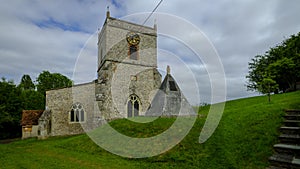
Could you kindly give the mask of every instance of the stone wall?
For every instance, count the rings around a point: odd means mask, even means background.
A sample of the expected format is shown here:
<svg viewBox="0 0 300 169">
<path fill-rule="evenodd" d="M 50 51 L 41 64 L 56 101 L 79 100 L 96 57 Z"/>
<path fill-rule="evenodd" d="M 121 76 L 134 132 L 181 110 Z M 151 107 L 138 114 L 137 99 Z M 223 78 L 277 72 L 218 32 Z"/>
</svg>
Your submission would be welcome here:
<svg viewBox="0 0 300 169">
<path fill-rule="evenodd" d="M 126 62 L 128 63 L 142 65 L 150 67 L 157 67 L 157 36 L 156 29 L 131 23 L 113 18 L 107 18 L 103 27 L 101 31 L 98 36 L 98 55 L 100 62 L 98 62 L 98 66 L 99 70 L 105 61 Z M 126 37 L 129 32 L 133 32 L 137 33 L 140 37 L 140 42 L 138 46 L 138 54 L 139 60 L 124 60 L 130 56 L 128 54 L 129 46 L 127 42 Z"/>
<path fill-rule="evenodd" d="M 106 119 L 127 118 L 127 103 L 129 96 L 133 94 L 138 96 L 140 100 L 140 115 L 144 115 L 151 102 L 153 97 L 161 83 L 161 76 L 157 69 L 137 65 L 133 65 L 121 63 L 108 63 L 105 68 L 105 70 L 100 72 L 100 79 L 98 82 L 96 90 L 96 96 L 99 106 L 99 110 L 104 114 L 104 118 Z"/>
<path fill-rule="evenodd" d="M 46 92 L 46 108 L 51 110 L 52 114 L 51 121 L 51 136 L 64 135 L 68 135 L 79 134 L 84 132 L 84 130 L 89 130 L 93 128 L 95 116 L 94 105 L 97 104 L 95 100 L 95 82 L 85 84 L 77 85 L 69 88 L 65 88 L 56 90 L 51 90 Z M 85 117 L 83 122 L 70 122 L 70 112 L 74 103 L 80 103 L 83 107 L 85 113 Z"/>
<path fill-rule="evenodd" d="M 144 115 L 150 104 L 154 95 L 161 84 L 161 76 L 157 69 L 157 36 L 156 29 L 112 18 L 108 16 L 101 31 L 98 35 L 98 79 L 94 82 L 56 90 L 46 91 L 46 105 L 48 110 L 51 110 L 51 136 L 80 134 L 87 130 L 90 130 L 102 124 L 104 119 L 109 120 L 120 118 L 127 118 L 127 105 L 130 95 L 134 94 L 139 98 L 140 110 L 139 115 Z M 140 37 L 140 42 L 137 47 L 138 51 L 138 60 L 130 59 L 129 46 L 126 37 L 129 32 L 136 32 Z M 84 107 L 85 117 L 83 122 L 71 122 L 71 115 L 72 106 L 78 103 Z"/>
<path fill-rule="evenodd" d="M 38 139 L 45 139 L 49 137 L 50 135 L 51 137 L 51 124 L 52 114 L 51 110 L 45 110 L 40 118 L 39 117 L 38 124 Z"/>
<path fill-rule="evenodd" d="M 106 26 L 103 26 L 102 30 L 101 31 L 100 33 L 99 31 L 98 38 L 98 44 L 97 42 L 98 48 L 98 67 L 99 69 L 101 64 L 103 60 L 103 59 L 106 54 L 107 50 L 106 52 Z"/>
<path fill-rule="evenodd" d="M 33 137 L 37 137 L 38 135 L 38 125 L 33 125 L 31 126 L 22 126 L 22 139 Z"/>
<path fill-rule="evenodd" d="M 138 96 L 140 105 L 140 115 L 144 115 L 151 102 L 153 95 L 159 87 L 161 82 L 161 76 L 157 69 L 157 36 L 156 29 L 108 17 L 105 22 L 101 31 L 98 36 L 98 50 L 103 50 L 99 53 L 99 57 L 105 51 L 98 66 L 98 83 L 96 89 L 96 98 L 99 103 L 98 105 L 104 119 L 127 118 L 127 105 L 130 94 Z M 140 42 L 138 45 L 138 59 L 136 60 L 129 58 L 129 45 L 126 39 L 126 37 L 129 32 L 136 32 L 140 37 Z"/>
<path fill-rule="evenodd" d="M 113 100 L 113 104 L 114 104 L 120 113 L 122 117 L 127 117 L 127 103 L 130 95 L 135 95 L 139 97 L 140 103 L 140 115 L 144 115 L 145 112 L 149 106 L 152 100 L 153 92 L 154 94 L 160 85 L 161 81 L 161 77 L 158 71 L 154 68 L 150 69 L 146 67 L 141 66 L 124 64 L 120 63 L 117 68 L 112 79 L 111 92 Z"/>
</svg>

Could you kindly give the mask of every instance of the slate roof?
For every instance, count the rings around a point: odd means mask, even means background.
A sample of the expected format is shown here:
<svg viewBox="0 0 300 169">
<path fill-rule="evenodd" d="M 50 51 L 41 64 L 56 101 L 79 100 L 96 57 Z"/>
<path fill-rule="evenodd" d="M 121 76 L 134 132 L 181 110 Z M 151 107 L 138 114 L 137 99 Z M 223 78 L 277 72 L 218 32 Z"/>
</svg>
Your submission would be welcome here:
<svg viewBox="0 0 300 169">
<path fill-rule="evenodd" d="M 191 105 L 190 105 L 185 97 L 181 91 L 178 85 L 175 80 L 170 73 L 170 68 L 167 68 L 167 73 L 159 89 L 155 95 L 146 113 L 144 114 L 147 116 L 167 116 L 188 115 L 195 115 L 195 113 Z"/>
<path fill-rule="evenodd" d="M 42 114 L 43 114 L 44 110 L 23 110 L 22 113 L 22 117 L 21 124 L 22 126 L 31 125 L 38 125 L 38 120 Z"/>
<path fill-rule="evenodd" d="M 180 90 L 175 80 L 170 74 L 166 74 L 166 75 L 162 83 L 161 84 L 160 88 L 159 89 L 165 92 L 170 91 L 171 86 L 174 88 L 172 89 L 176 91 L 180 91 Z M 170 81 L 174 83 L 173 85 L 170 85 Z"/>
</svg>

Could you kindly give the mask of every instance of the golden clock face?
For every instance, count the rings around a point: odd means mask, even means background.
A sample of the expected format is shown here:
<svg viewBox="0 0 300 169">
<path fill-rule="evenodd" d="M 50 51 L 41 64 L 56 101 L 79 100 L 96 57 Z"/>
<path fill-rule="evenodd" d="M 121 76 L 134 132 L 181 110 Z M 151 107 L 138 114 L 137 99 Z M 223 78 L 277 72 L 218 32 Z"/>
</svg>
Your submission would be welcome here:
<svg viewBox="0 0 300 169">
<path fill-rule="evenodd" d="M 129 33 L 128 33 L 126 37 L 127 41 L 130 45 L 138 45 L 140 41 L 140 37 L 137 33 L 131 32 Z"/>
</svg>

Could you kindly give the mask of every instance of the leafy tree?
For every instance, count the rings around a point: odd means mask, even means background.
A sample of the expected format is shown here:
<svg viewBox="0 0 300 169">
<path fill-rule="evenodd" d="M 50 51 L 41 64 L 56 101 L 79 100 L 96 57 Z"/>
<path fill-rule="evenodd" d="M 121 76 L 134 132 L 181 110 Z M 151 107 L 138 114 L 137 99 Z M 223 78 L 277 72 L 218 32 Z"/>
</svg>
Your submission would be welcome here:
<svg viewBox="0 0 300 169">
<path fill-rule="evenodd" d="M 285 40 L 280 44 L 273 48 L 271 48 L 263 55 L 258 55 L 253 58 L 249 64 L 249 72 L 246 78 L 248 79 L 247 86 L 247 90 L 262 91 L 261 87 L 266 85 L 261 85 L 266 83 L 265 76 L 266 74 L 270 75 L 267 81 L 272 80 L 278 85 L 278 89 L 283 92 L 292 91 L 296 89 L 296 82 L 300 81 L 300 31 L 297 35 L 293 35 L 288 39 Z"/>
<path fill-rule="evenodd" d="M 34 90 L 25 90 L 21 92 L 22 104 L 22 109 L 25 110 L 44 110 L 45 108 L 45 96 L 39 92 L 38 92 Z"/>
<path fill-rule="evenodd" d="M 259 84 L 258 83 L 262 81 L 265 73 L 265 69 L 266 69 L 268 65 L 266 57 L 262 55 L 258 55 L 254 57 L 249 64 L 249 74 L 245 77 L 248 78 L 247 89 L 253 91 L 257 90 L 259 86 Z"/>
<path fill-rule="evenodd" d="M 56 89 L 59 88 L 68 87 L 72 86 L 72 82 L 70 79 L 63 75 L 58 73 L 51 73 L 48 71 L 42 71 L 44 72 L 40 73 L 36 80 L 37 84 L 37 91 L 45 95 L 46 90 Z"/>
<path fill-rule="evenodd" d="M 21 116 L 22 105 L 21 92 L 20 88 L 17 88 L 12 81 L 7 81 L 4 77 L 0 82 L 0 134 L 0 139 L 18 137 L 22 136 L 21 135 L 21 128 L 20 124 Z"/>
<path fill-rule="evenodd" d="M 35 86 L 31 79 L 30 75 L 24 74 L 26 75 L 23 75 L 20 83 L 18 86 L 22 91 L 21 95 L 22 103 L 22 109 L 27 110 L 43 110 L 45 106 L 45 96 L 42 94 L 36 91 L 35 90 Z"/>
<path fill-rule="evenodd" d="M 31 77 L 29 76 L 31 75 L 24 74 L 26 75 L 23 75 L 20 83 L 18 87 L 19 87 L 23 90 L 34 90 L 35 88 L 34 82 L 33 84 Z"/>
<path fill-rule="evenodd" d="M 268 96 L 268 100 L 270 103 L 271 99 L 271 93 L 276 92 L 274 91 L 278 90 L 278 84 L 273 79 L 269 77 L 264 77 L 266 78 L 263 78 L 261 82 L 258 83 L 258 91 L 262 93 L 262 94 L 266 94 Z"/>
<path fill-rule="evenodd" d="M 4 77 L 0 81 L 0 139 L 4 139 L 11 138 L 20 137 L 22 129 L 20 124 L 21 120 L 22 110 L 40 110 L 44 109 L 45 105 L 45 91 L 47 90 L 64 87 L 68 87 L 72 85 L 72 81 L 66 77 L 58 73 L 54 73 L 52 74 L 47 71 L 43 71 L 37 79 L 37 87 L 38 91 L 34 90 L 35 88 L 29 75 L 23 75 L 21 82 L 17 87 L 13 81 L 7 81 Z"/>
<path fill-rule="evenodd" d="M 279 86 L 280 84 L 281 90 L 288 89 L 293 90 L 295 89 L 295 85 L 297 81 L 297 80 L 295 73 L 296 69 L 295 65 L 296 66 L 291 58 L 282 58 L 282 59 L 275 61 L 275 62 L 270 64 L 267 69 L 267 72 L 269 72 L 275 81 L 276 82 L 277 82 Z"/>
</svg>

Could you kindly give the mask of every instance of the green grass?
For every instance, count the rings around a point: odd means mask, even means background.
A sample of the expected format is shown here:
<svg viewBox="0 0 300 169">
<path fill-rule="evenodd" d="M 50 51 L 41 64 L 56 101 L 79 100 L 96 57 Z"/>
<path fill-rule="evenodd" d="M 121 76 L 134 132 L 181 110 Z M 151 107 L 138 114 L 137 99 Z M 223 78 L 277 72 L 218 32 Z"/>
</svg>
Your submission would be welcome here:
<svg viewBox="0 0 300 169">
<path fill-rule="evenodd" d="M 269 165 L 268 158 L 273 152 L 272 146 L 277 142 L 278 129 L 281 125 L 284 109 L 293 109 L 300 108 L 300 91 L 292 93 L 273 95 L 271 103 L 268 103 L 268 98 L 264 96 L 228 101 L 225 106 L 225 111 L 218 127 L 213 135 L 203 144 L 198 144 L 199 135 L 207 114 L 209 107 L 203 107 L 199 112 L 203 118 L 198 118 L 195 124 L 188 135 L 177 145 L 166 153 L 154 157 L 139 159 L 132 159 L 120 157 L 110 153 L 99 147 L 86 135 L 81 135 L 65 137 L 53 137 L 46 140 L 41 140 L 31 139 L 16 141 L 9 144 L 0 144 L 0 168 L 97 168 L 201 168 L 226 168 L 261 169 L 265 168 Z M 153 136 L 162 132 L 169 127 L 176 120 L 172 118 L 159 118 L 151 123 L 142 124 L 134 123 L 125 119 L 116 120 L 110 123 L 114 128 L 125 135 L 137 137 L 146 137 Z"/>
</svg>

